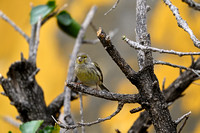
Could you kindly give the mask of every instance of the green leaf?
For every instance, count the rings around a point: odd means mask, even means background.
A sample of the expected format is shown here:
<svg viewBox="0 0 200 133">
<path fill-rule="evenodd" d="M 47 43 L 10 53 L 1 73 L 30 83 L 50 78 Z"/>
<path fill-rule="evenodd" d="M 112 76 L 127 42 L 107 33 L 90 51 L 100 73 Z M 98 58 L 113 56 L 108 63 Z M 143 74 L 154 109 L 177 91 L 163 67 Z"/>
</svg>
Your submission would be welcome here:
<svg viewBox="0 0 200 133">
<path fill-rule="evenodd" d="M 54 129 L 54 127 L 52 126 L 46 126 L 45 128 L 39 131 L 39 133 L 52 133 L 52 132 Z"/>
<path fill-rule="evenodd" d="M 63 25 L 65 26 L 69 26 L 72 22 L 72 19 L 69 13 L 65 11 L 61 11 L 57 16 L 57 21 Z"/>
<path fill-rule="evenodd" d="M 43 122 L 43 120 L 35 120 L 28 122 L 24 123 L 21 125 L 20 126 L 20 131 L 23 133 L 36 133 L 36 132 Z"/>
<path fill-rule="evenodd" d="M 41 15 L 42 19 L 49 15 L 52 11 L 53 12 L 56 7 L 55 2 L 55 0 L 49 0 L 46 5 L 39 5 L 32 8 L 30 15 L 30 22 L 33 26 L 33 24 L 37 23 L 38 20 Z"/>
<path fill-rule="evenodd" d="M 65 11 L 61 11 L 57 16 L 57 22 L 60 29 L 69 35 L 75 38 L 76 38 L 81 27 L 80 24 L 79 24 L 71 17 L 69 13 Z"/>
<path fill-rule="evenodd" d="M 60 131 L 60 126 L 57 124 L 56 123 L 54 127 L 52 126 L 48 126 L 43 129 L 38 132 L 40 133 L 59 133 Z"/>
</svg>

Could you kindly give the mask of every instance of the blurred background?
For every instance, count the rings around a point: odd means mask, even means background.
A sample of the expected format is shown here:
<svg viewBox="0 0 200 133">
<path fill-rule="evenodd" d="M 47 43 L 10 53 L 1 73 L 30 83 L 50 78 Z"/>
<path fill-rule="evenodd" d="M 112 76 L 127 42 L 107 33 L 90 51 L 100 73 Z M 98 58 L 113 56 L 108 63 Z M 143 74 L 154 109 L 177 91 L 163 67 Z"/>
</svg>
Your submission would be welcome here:
<svg viewBox="0 0 200 133">
<path fill-rule="evenodd" d="M 68 6 L 66 9 L 77 22 L 81 24 L 92 5 L 97 5 L 98 9 L 92 22 L 97 28 L 102 27 L 106 33 L 117 28 L 119 32 L 112 38 L 112 42 L 130 65 L 137 71 L 138 69 L 136 51 L 125 43 L 121 38 L 122 34 L 126 36 L 130 39 L 135 41 L 135 8 L 136 2 L 132 0 L 120 1 L 116 9 L 105 16 L 104 15 L 114 4 L 116 0 L 55 0 L 59 8 L 67 2 Z M 41 29 L 40 36 L 40 41 L 37 58 L 37 67 L 41 69 L 36 77 L 38 84 L 43 88 L 45 98 L 47 105 L 62 92 L 64 88 L 64 84 L 67 74 L 69 58 L 75 42 L 75 39 L 68 36 L 58 28 L 55 18 L 51 18 Z M 148 0 L 148 3 L 151 7 L 151 11 L 148 12 L 148 31 L 151 36 L 152 46 L 165 49 L 170 49 L 187 52 L 194 51 L 199 52 L 199 49 L 195 48 L 188 34 L 178 27 L 175 18 L 170 10 L 162 1 Z M 100 43 L 95 45 L 85 44 L 81 47 L 81 52 L 85 52 L 89 54 L 91 58 L 99 64 L 103 72 L 105 85 L 113 92 L 127 94 L 131 94 L 138 93 L 136 89 L 126 78 L 106 52 Z M 23 37 L 18 33 L 4 20 L 0 19 L 0 72 L 5 78 L 9 67 L 14 62 L 20 60 L 20 54 L 22 51 L 26 59 L 28 56 L 28 45 Z M 195 81 L 185 92 L 185 96 L 175 102 L 170 108 L 173 120 L 175 120 L 187 112 L 193 111 L 182 133 L 200 133 L 200 90 L 199 81 Z M 0 9 L 24 31 L 30 36 L 31 26 L 29 22 L 30 12 L 31 8 L 30 3 L 34 5 L 45 4 L 48 0 L 24 0 L 16 1 L 0 0 Z M 121 112 L 111 120 L 90 127 L 86 127 L 86 132 L 90 133 L 115 132 L 115 128 L 123 132 L 127 132 L 140 113 L 131 114 L 128 112 L 132 109 L 140 105 L 134 104 L 126 104 Z M 84 118 L 85 122 L 95 121 L 100 117 L 106 117 L 113 113 L 117 107 L 117 103 L 94 97 L 85 95 L 83 98 L 84 110 Z M 14 133 L 20 133 L 19 129 L 12 126 L 3 119 L 6 115 L 15 119 L 18 114 L 16 110 L 11 104 L 7 97 L 0 95 L 0 132 L 5 133 L 11 131 Z M 187 22 L 194 33 L 200 40 L 200 12 L 190 9 L 186 4 L 176 0 L 172 0 L 173 4 L 178 7 L 181 15 Z M 166 78 L 165 88 L 179 76 L 179 69 L 166 66 L 155 65 L 155 72 L 159 80 L 161 86 L 164 78 Z M 160 60 L 180 65 L 187 66 L 191 65 L 191 57 L 180 57 L 172 55 L 154 53 L 153 55 L 156 60 Z M 79 108 L 79 100 L 74 100 L 71 104 L 73 115 L 76 122 L 80 122 Z M 86 39 L 96 39 L 96 32 L 89 26 L 85 36 Z M 153 128 L 149 128 L 150 132 L 154 132 Z M 0 86 L 0 91 L 3 92 L 3 90 Z M 196 60 L 199 57 L 195 56 Z"/>
</svg>

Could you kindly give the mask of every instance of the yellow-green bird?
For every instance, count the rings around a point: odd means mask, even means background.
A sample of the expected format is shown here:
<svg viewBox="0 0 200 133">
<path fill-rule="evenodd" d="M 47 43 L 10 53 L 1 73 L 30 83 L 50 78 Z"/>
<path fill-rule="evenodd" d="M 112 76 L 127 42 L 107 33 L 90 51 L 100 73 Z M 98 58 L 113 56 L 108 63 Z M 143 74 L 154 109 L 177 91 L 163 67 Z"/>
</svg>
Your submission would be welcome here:
<svg viewBox="0 0 200 133">
<path fill-rule="evenodd" d="M 95 87 L 99 86 L 102 90 L 106 91 L 110 91 L 103 85 L 103 77 L 102 72 L 99 67 L 97 63 L 96 62 L 92 62 L 91 58 L 86 54 L 85 53 L 81 53 L 77 55 L 75 66 L 75 73 L 76 77 L 80 80 L 83 85 L 90 86 L 97 86 Z"/>
</svg>

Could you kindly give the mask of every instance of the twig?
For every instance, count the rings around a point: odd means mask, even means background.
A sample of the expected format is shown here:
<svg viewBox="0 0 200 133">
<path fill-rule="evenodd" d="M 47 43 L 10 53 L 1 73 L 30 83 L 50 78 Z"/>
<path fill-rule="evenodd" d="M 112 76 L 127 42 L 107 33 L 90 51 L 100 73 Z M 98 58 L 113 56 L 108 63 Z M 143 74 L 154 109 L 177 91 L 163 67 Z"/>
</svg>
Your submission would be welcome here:
<svg viewBox="0 0 200 133">
<path fill-rule="evenodd" d="M 87 123 L 82 123 L 80 122 L 74 125 L 64 125 L 63 123 L 59 122 L 52 116 L 52 117 L 56 123 L 60 125 L 61 127 L 66 129 L 67 130 L 76 128 L 84 126 L 91 126 L 95 124 L 97 124 L 103 122 L 107 120 L 109 120 L 115 116 L 120 112 L 123 107 L 124 103 L 120 102 L 119 101 L 118 106 L 115 112 L 113 113 L 109 116 L 105 118 L 99 118 L 95 121 Z"/>
<path fill-rule="evenodd" d="M 40 70 L 38 67 L 29 77 L 28 79 L 31 83 L 33 81 L 35 76 Z"/>
<path fill-rule="evenodd" d="M 61 122 L 56 120 L 53 115 L 51 115 L 52 119 L 62 128 L 65 128 L 67 126 Z"/>
<path fill-rule="evenodd" d="M 57 15 L 60 11 L 64 10 L 68 5 L 69 4 L 64 4 L 64 5 L 57 10 L 58 11 L 53 12 L 47 16 L 47 17 L 42 20 L 41 25 L 42 25 L 46 22 L 48 22 L 46 21 L 53 17 Z"/>
<path fill-rule="evenodd" d="M 148 46 L 144 46 L 127 38 L 128 37 L 123 36 L 122 39 L 132 47 L 136 49 L 145 50 L 151 50 L 152 52 L 156 52 L 163 53 L 172 54 L 180 56 L 193 55 L 200 55 L 200 52 L 180 52 L 172 50 L 166 50 L 153 47 Z"/>
<path fill-rule="evenodd" d="M 165 90 L 165 86 L 166 78 L 165 76 L 162 83 L 162 91 Z"/>
<path fill-rule="evenodd" d="M 183 29 L 189 34 L 191 39 L 196 47 L 200 48 L 200 42 L 193 33 L 193 32 L 188 25 L 186 21 L 181 18 L 183 17 L 181 17 L 177 7 L 172 4 L 170 0 L 163 0 L 166 5 L 168 5 L 174 16 L 175 16 L 179 27 Z"/>
<path fill-rule="evenodd" d="M 85 44 L 96 44 L 101 41 L 99 39 L 95 39 L 93 40 L 83 40 L 82 43 Z M 111 39 L 118 33 L 118 29 L 113 29 L 115 30 L 109 31 L 109 35 L 108 35 L 110 38 Z"/>
<path fill-rule="evenodd" d="M 130 111 L 131 114 L 134 113 L 138 112 L 144 109 L 144 107 L 143 109 L 141 105 L 140 107 L 135 108 L 131 110 Z"/>
<path fill-rule="evenodd" d="M 200 11 L 200 4 L 195 2 L 196 1 L 190 0 L 182 0 L 182 2 L 184 2 L 188 4 L 188 6 L 196 10 Z"/>
<path fill-rule="evenodd" d="M 97 44 L 99 41 L 99 39 L 95 39 L 93 40 L 83 40 L 82 43 L 85 44 Z"/>
<path fill-rule="evenodd" d="M 0 10 L 0 17 L 10 24 L 11 26 L 23 36 L 28 43 L 29 43 L 30 39 L 28 35 L 24 32 L 11 20 Z"/>
<path fill-rule="evenodd" d="M 187 113 L 182 116 L 175 121 L 175 124 L 178 125 L 184 118 L 185 120 L 181 126 L 178 132 L 178 133 L 182 133 L 181 132 L 186 123 L 188 119 L 190 114 L 191 114 L 191 111 Z"/>
<path fill-rule="evenodd" d="M 7 122 L 15 127 L 19 128 L 19 127 L 21 123 L 21 122 L 16 121 L 16 120 L 9 116 L 3 116 L 3 119 Z"/>
<path fill-rule="evenodd" d="M 99 119 L 93 122 L 87 123 L 78 123 L 81 125 L 86 126 L 90 126 L 95 124 L 100 123 L 104 121 L 109 120 L 119 113 L 123 107 L 124 105 L 124 103 L 122 102 L 118 102 L 118 106 L 115 112 L 109 116 L 105 118 L 97 118 Z"/>
<path fill-rule="evenodd" d="M 178 133 L 182 133 L 181 132 L 187 121 L 189 117 L 188 115 L 185 119 L 184 123 L 183 123 L 178 132 Z"/>
<path fill-rule="evenodd" d="M 36 59 L 39 42 L 39 38 L 41 25 L 42 18 L 40 16 L 39 19 L 37 23 L 33 25 L 32 26 L 31 36 L 29 44 L 29 58 L 28 60 L 33 63 L 36 64 Z"/>
<path fill-rule="evenodd" d="M 177 125 L 184 119 L 188 117 L 189 117 L 189 116 L 191 113 L 191 111 L 187 113 L 182 116 L 175 121 L 175 122 Z"/>
<path fill-rule="evenodd" d="M 97 36 L 101 42 L 103 46 L 108 53 L 118 66 L 130 81 L 132 82 L 137 80 L 137 74 L 129 65 L 121 56 L 120 54 L 112 43 L 109 36 L 106 35 L 106 34 L 100 26 L 99 29 L 97 32 Z"/>
<path fill-rule="evenodd" d="M 120 133 L 122 132 L 118 129 L 115 129 L 115 131 L 116 133 Z"/>
<path fill-rule="evenodd" d="M 75 62 L 76 56 L 79 50 L 82 43 L 82 40 L 85 34 L 86 30 L 92 19 L 96 11 L 97 7 L 95 6 L 93 6 L 90 10 L 85 19 L 82 25 L 82 28 L 80 30 L 78 35 L 72 52 L 71 57 L 69 64 L 69 66 L 68 75 L 66 80 L 67 82 L 71 82 L 75 80 L 74 76 L 74 72 Z M 68 124 L 67 120 L 68 122 L 68 120 L 73 121 L 71 114 L 70 102 L 71 96 L 71 89 L 66 86 L 65 87 L 65 95 L 64 106 L 65 104 L 64 109 L 64 114 L 66 119 L 65 120 Z"/>
<path fill-rule="evenodd" d="M 104 15 L 106 15 L 114 9 L 115 9 L 120 1 L 121 0 L 116 0 L 115 4 L 112 6 L 112 8 L 107 11 Z"/>
<path fill-rule="evenodd" d="M 68 83 L 67 86 L 76 91 L 91 95 L 97 97 L 103 98 L 108 100 L 117 101 L 125 103 L 139 103 L 140 99 L 140 95 L 138 94 L 119 94 L 110 92 L 106 92 L 101 90 L 97 90 L 92 88 L 89 88 L 81 84 L 73 83 Z"/>
<path fill-rule="evenodd" d="M 80 100 L 80 111 L 81 119 L 81 123 L 84 123 L 83 108 L 83 103 L 82 94 L 83 93 L 79 92 Z M 82 128 L 82 133 L 85 133 L 85 129 L 83 125 L 81 128 Z"/>
<path fill-rule="evenodd" d="M 200 70 L 194 70 L 194 69 L 183 66 L 177 65 L 167 62 L 154 60 L 154 64 L 158 64 L 171 66 L 177 68 L 188 70 L 192 71 L 193 72 L 199 77 L 200 77 L 199 72 L 200 74 Z"/>
</svg>

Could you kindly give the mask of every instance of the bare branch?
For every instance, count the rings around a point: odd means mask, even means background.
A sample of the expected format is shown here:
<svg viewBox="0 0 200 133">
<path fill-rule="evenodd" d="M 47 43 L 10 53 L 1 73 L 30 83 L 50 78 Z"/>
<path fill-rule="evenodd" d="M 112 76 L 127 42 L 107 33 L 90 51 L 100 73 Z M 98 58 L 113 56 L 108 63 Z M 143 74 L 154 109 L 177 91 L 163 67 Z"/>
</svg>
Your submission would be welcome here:
<svg viewBox="0 0 200 133">
<path fill-rule="evenodd" d="M 172 4 L 170 0 L 163 0 L 166 5 L 168 5 L 174 16 L 175 16 L 179 27 L 183 29 L 189 34 L 191 39 L 196 47 L 200 48 L 200 42 L 196 37 L 193 32 L 188 25 L 186 21 L 181 18 L 183 17 L 181 17 L 177 7 Z"/>
<path fill-rule="evenodd" d="M 101 90 L 97 90 L 92 88 L 89 88 L 81 84 L 73 83 L 68 83 L 67 86 L 76 91 L 77 91 L 87 94 L 97 97 L 103 98 L 108 100 L 117 101 L 125 103 L 138 103 L 140 101 L 140 97 L 139 94 L 119 94 L 110 92 L 106 92 Z"/>
<path fill-rule="evenodd" d="M 165 88 L 165 85 L 166 77 L 164 77 L 162 84 L 162 90 L 166 89 Z"/>
<path fill-rule="evenodd" d="M 63 123 L 59 122 L 52 116 L 52 117 L 56 123 L 60 125 L 60 127 L 67 129 L 65 130 L 73 129 L 84 126 L 91 126 L 95 124 L 97 124 L 103 122 L 107 120 L 109 120 L 115 116 L 120 112 L 123 107 L 124 103 L 120 102 L 119 101 L 118 106 L 115 112 L 109 116 L 105 118 L 98 118 L 98 120 L 92 122 L 86 123 L 82 123 L 80 122 L 75 125 L 64 125 Z"/>
<path fill-rule="evenodd" d="M 154 64 L 158 64 L 171 66 L 177 68 L 188 70 L 192 71 L 193 72 L 199 77 L 200 77 L 199 72 L 200 74 L 200 70 L 195 70 L 191 68 L 185 67 L 186 66 L 177 65 L 167 62 L 162 61 L 154 60 Z"/>
<path fill-rule="evenodd" d="M 71 57 L 69 64 L 68 76 L 67 76 L 66 80 L 67 82 L 71 82 L 75 80 L 74 73 L 75 62 L 76 56 L 79 50 L 82 43 L 83 38 L 85 34 L 86 30 L 92 19 L 96 11 L 97 7 L 95 6 L 93 6 L 90 10 L 85 19 L 82 25 L 82 28 L 80 30 L 78 35 L 72 52 Z M 67 123 L 68 124 L 72 124 L 74 123 L 71 115 L 70 101 L 71 97 L 71 89 L 66 86 L 65 86 L 64 90 L 65 90 L 64 110 L 65 120 Z M 69 122 L 70 121 L 72 122 Z"/>
<path fill-rule="evenodd" d="M 196 1 L 190 0 L 182 0 L 182 2 L 184 2 L 188 4 L 188 6 L 196 10 L 200 11 L 200 4 L 195 2 Z"/>
<path fill-rule="evenodd" d="M 64 4 L 64 5 L 57 10 L 58 11 L 53 12 L 47 16 L 47 17 L 42 20 L 41 25 L 42 25 L 46 22 L 51 18 L 55 16 L 61 11 L 65 9 L 68 5 L 69 4 Z"/>
<path fill-rule="evenodd" d="M 84 123 L 83 108 L 83 103 L 82 94 L 83 93 L 79 92 L 80 100 L 80 111 L 81 119 L 81 123 Z M 81 128 L 82 128 L 82 133 L 85 133 L 85 129 L 83 125 Z"/>
<path fill-rule="evenodd" d="M 191 111 L 189 112 L 188 113 L 184 115 L 187 115 L 185 116 L 185 120 L 179 130 L 178 133 L 182 133 L 181 132 L 186 123 L 188 119 L 190 114 L 187 114 L 190 113 L 191 113 Z"/>
<path fill-rule="evenodd" d="M 98 39 L 94 39 L 96 40 L 83 40 L 82 44 L 83 43 L 84 44 L 96 44 L 101 41 Z M 110 38 L 111 39 L 118 33 L 118 29 L 114 29 L 114 30 L 109 31 L 109 35 L 108 35 Z"/>
<path fill-rule="evenodd" d="M 144 108 L 143 109 L 141 105 L 140 107 L 135 108 L 131 110 L 130 111 L 131 114 L 134 113 L 138 112 L 143 110 Z"/>
<path fill-rule="evenodd" d="M 99 27 L 99 30 L 97 32 L 97 36 L 101 42 L 103 46 L 108 53 L 118 66 L 131 82 L 136 82 L 137 75 L 136 73 L 127 63 L 121 56 L 120 54 L 112 43 L 109 36 L 108 37 L 104 31 L 103 31 L 101 27 Z"/>
<path fill-rule="evenodd" d="M 182 116 L 175 121 L 175 122 L 177 125 L 184 119 L 188 117 L 189 117 L 189 116 L 191 113 L 191 111 L 187 113 Z"/>
<path fill-rule="evenodd" d="M 83 40 L 82 43 L 85 44 L 97 44 L 99 41 L 99 39 L 95 39 L 93 40 Z"/>
<path fill-rule="evenodd" d="M 197 75 L 191 71 L 186 70 L 186 71 L 181 74 L 169 87 L 164 90 L 163 89 L 163 93 L 168 104 L 174 101 L 184 95 L 182 95 L 182 94 L 192 82 L 196 80 Z M 130 127 L 129 133 L 132 133 L 133 131 L 138 132 L 145 132 L 152 123 L 149 116 L 147 111 L 141 112 L 139 118 L 135 121 L 131 128 Z M 200 69 L 200 58 L 198 58 L 191 66 L 191 68 L 196 70 Z"/>
<path fill-rule="evenodd" d="M 104 15 L 106 15 L 110 12 L 115 9 L 120 1 L 121 0 L 116 0 L 115 4 L 112 6 L 112 8 L 107 11 Z"/>
<path fill-rule="evenodd" d="M 38 48 L 39 43 L 39 39 L 41 24 L 42 19 L 40 15 L 38 22 L 37 23 L 37 24 L 32 25 L 31 38 L 30 37 L 29 48 L 29 56 L 28 60 L 33 63 L 36 64 L 36 59 Z"/>
<path fill-rule="evenodd" d="M 3 120 L 4 120 L 15 127 L 19 128 L 19 127 L 21 123 L 21 122 L 16 121 L 16 120 L 9 116 L 3 116 Z"/>
<path fill-rule="evenodd" d="M 23 33 L 25 32 L 20 29 L 22 28 L 20 28 L 11 20 L 0 10 L 0 17 L 10 24 L 13 28 L 23 36 L 28 43 L 29 43 L 30 39 L 28 35 L 25 33 Z"/>
<path fill-rule="evenodd" d="M 132 47 L 136 49 L 145 50 L 149 50 L 153 52 L 157 52 L 162 53 L 172 54 L 180 56 L 193 55 L 200 55 L 200 52 L 180 52 L 172 50 L 166 50 L 153 47 L 147 46 L 142 45 L 127 38 L 128 37 L 123 36 L 122 39 Z"/>
</svg>

